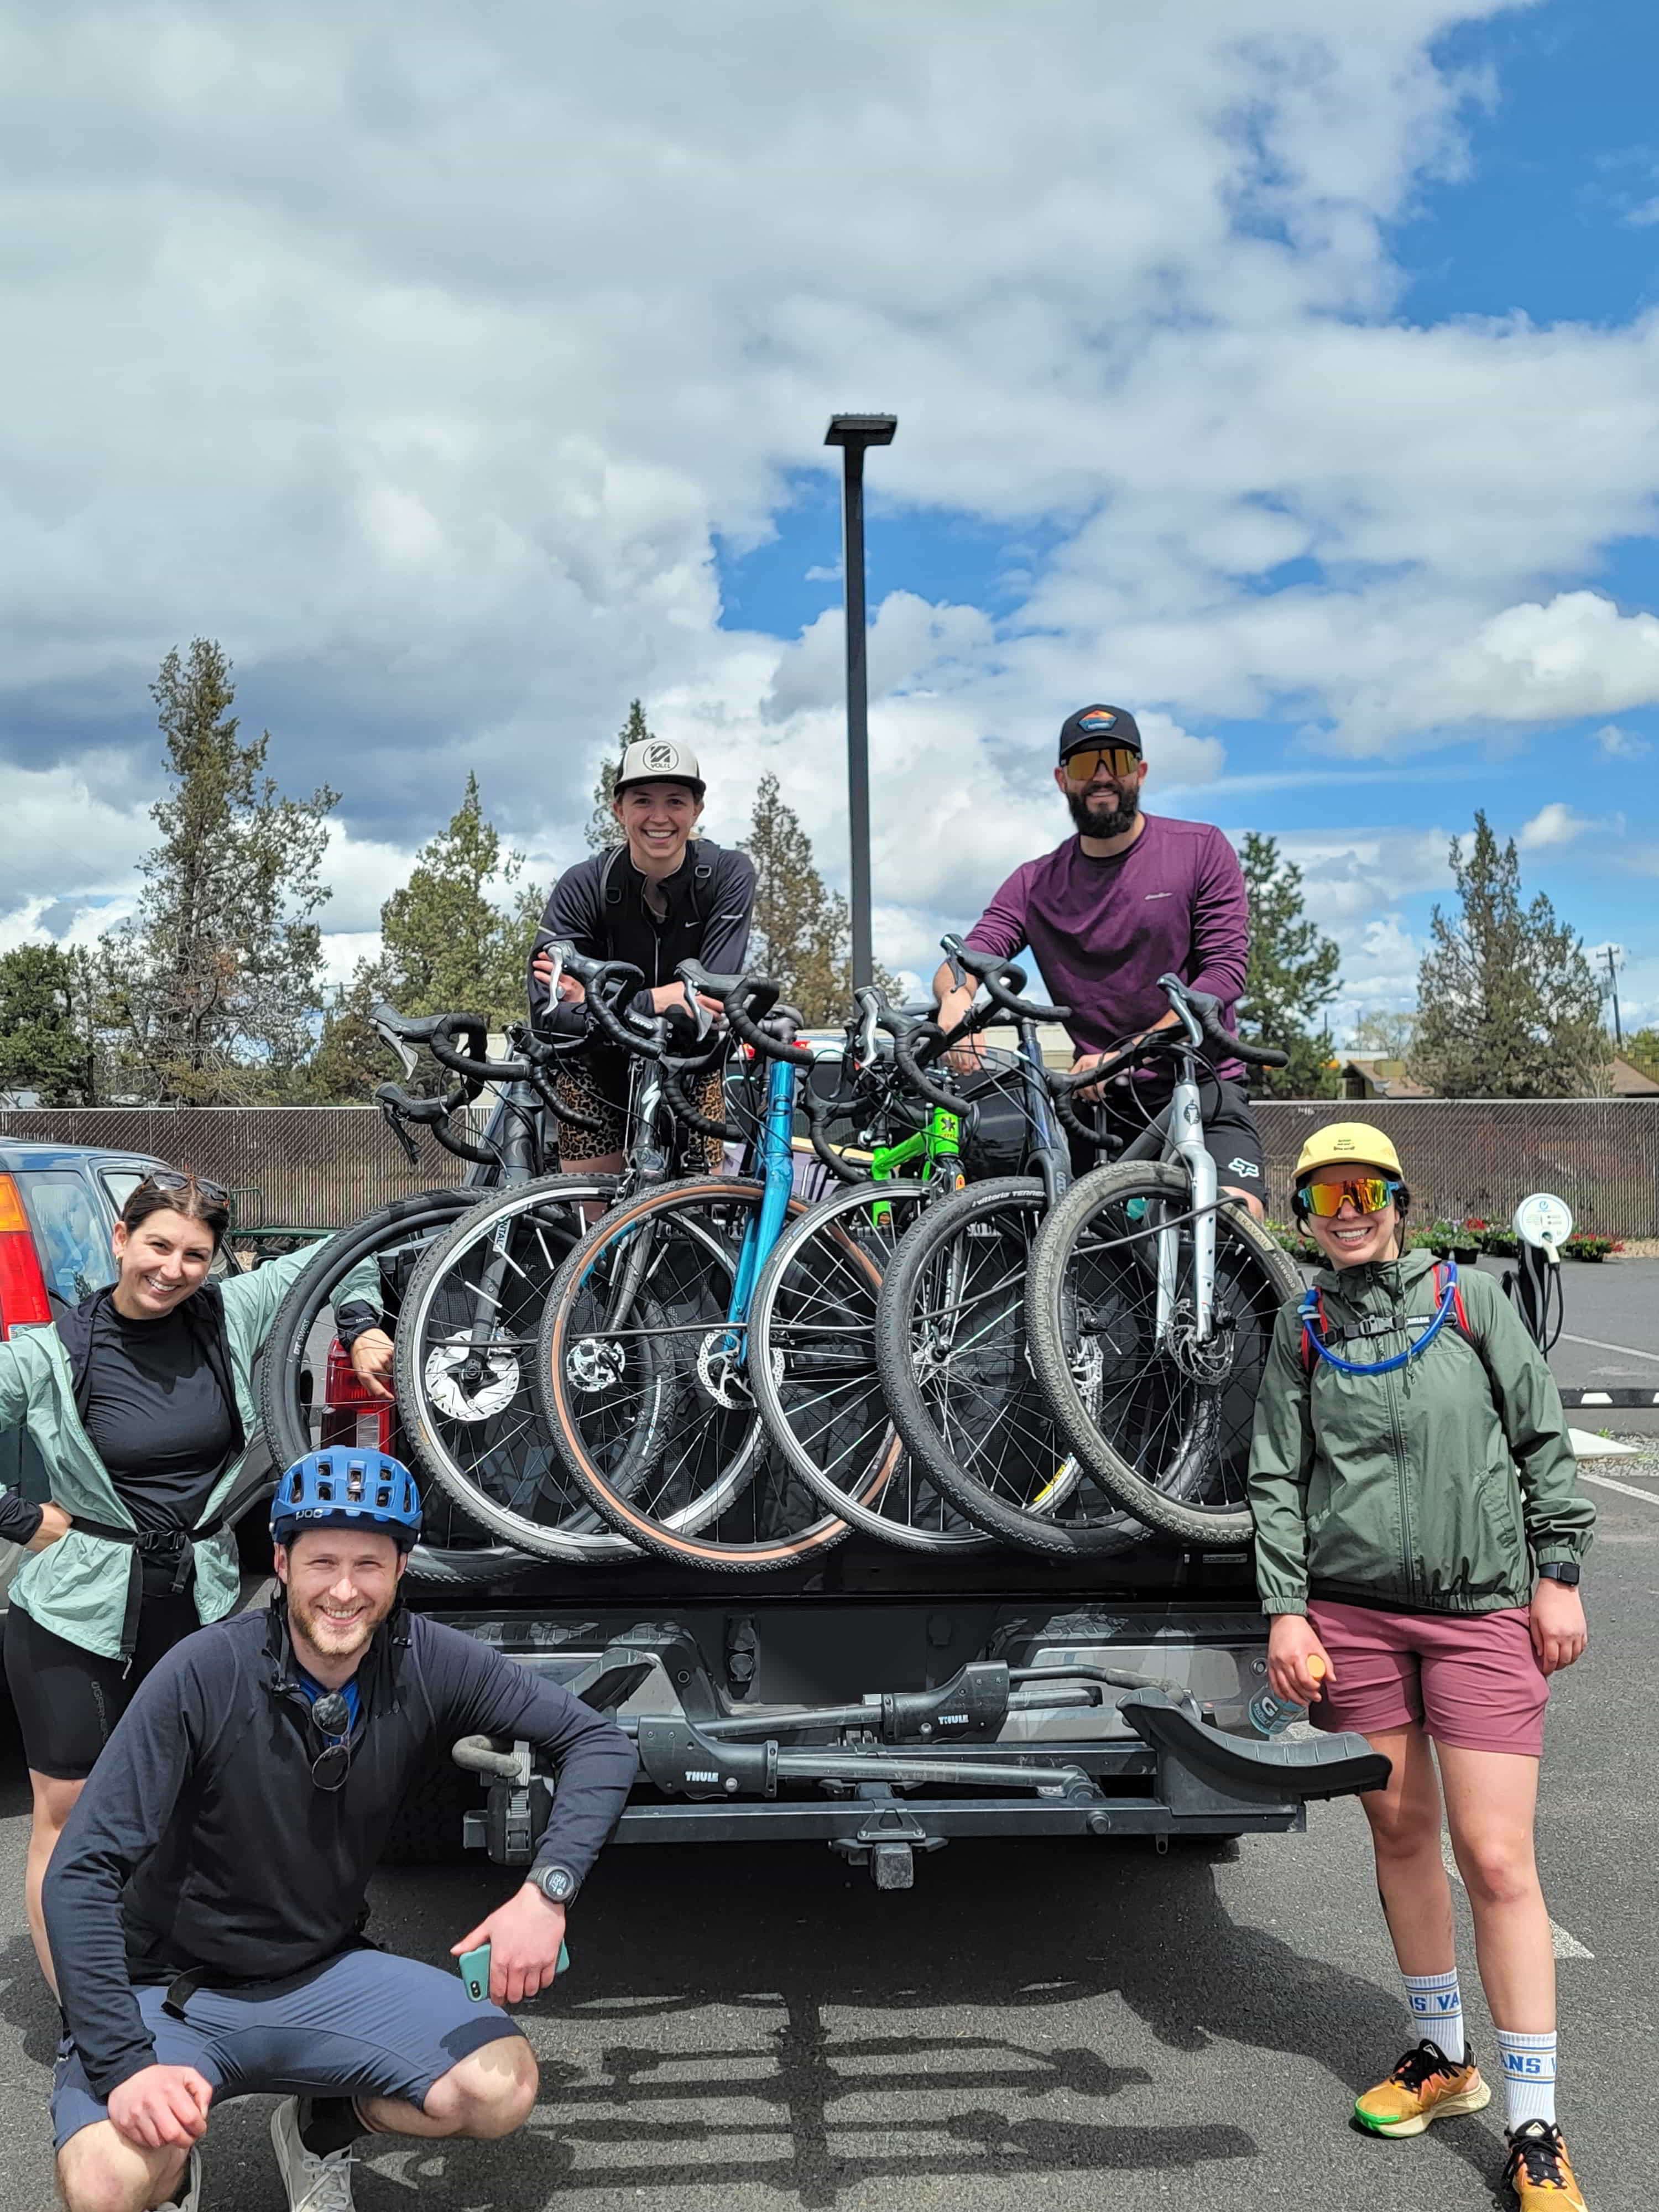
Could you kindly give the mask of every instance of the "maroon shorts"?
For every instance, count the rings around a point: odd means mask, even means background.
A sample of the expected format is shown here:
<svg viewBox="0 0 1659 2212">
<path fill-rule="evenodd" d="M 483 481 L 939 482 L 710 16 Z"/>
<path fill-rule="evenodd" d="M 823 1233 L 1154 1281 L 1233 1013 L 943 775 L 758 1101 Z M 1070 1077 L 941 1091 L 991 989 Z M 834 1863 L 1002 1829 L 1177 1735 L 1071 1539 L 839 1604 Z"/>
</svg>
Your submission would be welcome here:
<svg viewBox="0 0 1659 2212">
<path fill-rule="evenodd" d="M 1548 1686 L 1531 1644 L 1528 1609 L 1510 1608 L 1472 1616 L 1384 1612 L 1326 1600 L 1310 1600 L 1307 1617 L 1329 1656 L 1334 1679 L 1308 1714 L 1315 1727 L 1372 1735 L 1419 1723 L 1437 1743 L 1475 1750 L 1541 1756 Z"/>
</svg>

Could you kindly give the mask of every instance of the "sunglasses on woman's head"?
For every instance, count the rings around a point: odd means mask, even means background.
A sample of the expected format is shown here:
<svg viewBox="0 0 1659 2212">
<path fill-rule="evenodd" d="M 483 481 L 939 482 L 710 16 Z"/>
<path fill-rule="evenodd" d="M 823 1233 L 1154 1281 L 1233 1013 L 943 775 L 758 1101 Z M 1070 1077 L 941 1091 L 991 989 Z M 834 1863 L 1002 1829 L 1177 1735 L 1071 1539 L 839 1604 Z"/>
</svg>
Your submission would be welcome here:
<svg viewBox="0 0 1659 2212">
<path fill-rule="evenodd" d="M 169 1170 L 154 1170 L 143 1179 L 144 1182 L 160 1190 L 172 1192 L 198 1191 L 210 1204 L 228 1206 L 232 1198 L 229 1189 L 215 1180 Z"/>
<path fill-rule="evenodd" d="M 1301 1195 L 1308 1211 L 1319 1218 L 1328 1219 L 1337 1216 L 1346 1199 L 1360 1214 L 1381 1212 L 1392 1202 L 1401 1187 L 1398 1182 L 1382 1176 L 1360 1176 L 1335 1182 L 1313 1182 L 1304 1186 Z"/>
<path fill-rule="evenodd" d="M 1140 763 L 1140 755 L 1127 746 L 1109 746 L 1077 750 L 1067 756 L 1061 767 L 1066 784 L 1079 789 L 1085 787 L 1097 774 L 1103 772 L 1119 782 L 1127 778 Z"/>
</svg>

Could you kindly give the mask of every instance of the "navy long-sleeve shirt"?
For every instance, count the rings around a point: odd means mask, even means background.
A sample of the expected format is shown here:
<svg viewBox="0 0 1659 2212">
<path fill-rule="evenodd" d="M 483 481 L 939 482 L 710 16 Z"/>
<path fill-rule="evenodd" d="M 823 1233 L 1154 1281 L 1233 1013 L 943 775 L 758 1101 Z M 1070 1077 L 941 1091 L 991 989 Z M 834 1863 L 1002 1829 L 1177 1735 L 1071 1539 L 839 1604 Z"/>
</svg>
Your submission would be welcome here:
<svg viewBox="0 0 1659 2212">
<path fill-rule="evenodd" d="M 219 1980 L 275 1980 L 319 1964 L 354 1942 L 364 1918 L 367 1886 L 407 1789 L 463 1735 L 527 1740 L 557 1778 L 551 1813 L 535 1857 L 584 1876 L 619 1817 L 637 1769 L 629 1738 L 562 1687 L 459 1632 L 400 1611 L 380 1629 L 357 1674 L 361 1702 L 349 1776 L 337 1792 L 318 1788 L 310 1770 L 323 1746 L 298 1683 L 283 1613 L 276 1609 L 218 1623 L 184 1639 L 143 1684 L 97 1764 L 58 1843 L 44 1889 L 45 1916 L 66 2021 L 94 2091 L 101 2097 L 155 2059 L 132 1989 L 192 1971 Z"/>
</svg>

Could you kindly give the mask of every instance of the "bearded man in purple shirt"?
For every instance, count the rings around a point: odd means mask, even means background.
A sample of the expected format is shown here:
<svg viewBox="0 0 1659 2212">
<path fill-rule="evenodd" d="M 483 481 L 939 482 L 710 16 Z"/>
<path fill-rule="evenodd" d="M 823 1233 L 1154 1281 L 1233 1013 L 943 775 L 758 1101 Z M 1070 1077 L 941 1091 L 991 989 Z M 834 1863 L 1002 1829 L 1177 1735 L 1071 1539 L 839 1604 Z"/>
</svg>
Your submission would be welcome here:
<svg viewBox="0 0 1659 2212">
<path fill-rule="evenodd" d="M 1157 978 L 1169 973 L 1219 1000 L 1223 1025 L 1236 1031 L 1235 1006 L 1244 987 L 1249 939 L 1248 898 L 1239 861 L 1223 832 L 1212 826 L 1142 814 L 1139 798 L 1147 771 L 1139 731 L 1133 713 L 1098 703 L 1077 709 L 1061 726 L 1055 778 L 1078 833 L 1045 856 L 1023 865 L 1003 884 L 964 940 L 968 947 L 1010 960 L 1029 947 L 1053 999 L 1073 1010 L 1067 1025 L 1080 1070 L 1094 1065 L 1133 1037 L 1176 1023 Z M 1263 1154 L 1237 1060 L 1224 1059 L 1203 1088 L 1206 1146 L 1216 1161 L 1221 1187 L 1262 1218 Z M 1168 1100 L 1171 1079 L 1165 1062 L 1111 1082 L 1102 1096 L 1115 1133 L 1127 1139 Z M 972 1004 L 975 985 L 945 962 L 933 981 L 943 1027 L 951 1028 Z M 969 1039 L 951 1058 L 960 1067 L 979 1064 L 978 1042 Z"/>
</svg>

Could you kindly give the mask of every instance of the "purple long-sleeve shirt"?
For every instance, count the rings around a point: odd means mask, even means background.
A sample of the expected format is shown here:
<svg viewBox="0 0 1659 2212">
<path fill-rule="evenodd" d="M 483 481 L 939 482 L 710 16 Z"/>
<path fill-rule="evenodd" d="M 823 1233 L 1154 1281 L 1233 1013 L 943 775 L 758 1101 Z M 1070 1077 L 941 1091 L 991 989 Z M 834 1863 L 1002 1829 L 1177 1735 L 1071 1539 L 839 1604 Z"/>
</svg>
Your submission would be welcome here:
<svg viewBox="0 0 1659 2212">
<path fill-rule="evenodd" d="M 1146 815 L 1142 834 L 1124 854 L 1102 860 L 1085 854 L 1077 836 L 1016 870 L 1002 884 L 964 941 L 969 947 L 1009 960 L 1029 946 L 1053 1000 L 1073 1009 L 1067 1030 L 1079 1052 L 1099 1052 L 1154 1023 L 1170 1009 L 1157 979 L 1167 972 L 1220 1000 L 1224 1025 L 1236 1031 L 1234 1005 L 1243 990 L 1248 952 L 1248 900 L 1240 864 L 1224 834 L 1210 825 Z M 1222 1076 L 1242 1075 L 1242 1064 L 1231 1060 L 1217 1067 Z"/>
</svg>

